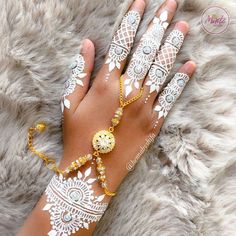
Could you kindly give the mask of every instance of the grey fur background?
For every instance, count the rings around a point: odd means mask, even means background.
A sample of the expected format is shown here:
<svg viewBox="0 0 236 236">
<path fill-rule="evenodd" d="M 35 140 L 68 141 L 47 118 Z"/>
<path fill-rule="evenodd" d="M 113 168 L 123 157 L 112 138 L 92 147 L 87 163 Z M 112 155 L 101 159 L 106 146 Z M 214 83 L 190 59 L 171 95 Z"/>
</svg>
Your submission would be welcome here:
<svg viewBox="0 0 236 236">
<path fill-rule="evenodd" d="M 198 66 L 197 72 L 173 111 L 168 118 L 159 137 L 120 188 L 119 195 L 115 198 L 98 226 L 94 236 L 193 236 L 197 235 L 212 236 L 223 236 L 236 235 L 236 44 L 236 27 L 235 22 L 236 4 L 234 0 L 219 0 L 215 1 L 205 0 L 180 0 L 178 11 L 173 22 L 181 19 L 189 22 L 191 29 L 188 37 L 180 54 L 174 71 L 185 61 L 190 58 L 196 61 Z M 52 175 L 37 158 L 32 158 L 27 149 L 26 131 L 35 121 L 44 120 L 50 124 L 50 130 L 36 141 L 37 147 L 54 156 L 61 157 L 61 117 L 59 100 L 65 79 L 68 72 L 67 66 L 72 56 L 78 52 L 81 39 L 88 37 L 95 43 L 97 51 L 95 74 L 101 65 L 113 33 L 130 2 L 124 2 L 116 0 L 44 0 L 40 1 L 24 0 L 0 0 L 0 163 L 0 236 L 11 236 L 15 234 L 44 190 Z M 206 34 L 201 28 L 200 19 L 202 11 L 211 4 L 226 7 L 231 17 L 231 22 L 227 32 L 218 36 Z M 143 33 L 155 10 L 160 4 L 161 0 L 153 0 L 149 2 L 138 36 Z"/>
</svg>

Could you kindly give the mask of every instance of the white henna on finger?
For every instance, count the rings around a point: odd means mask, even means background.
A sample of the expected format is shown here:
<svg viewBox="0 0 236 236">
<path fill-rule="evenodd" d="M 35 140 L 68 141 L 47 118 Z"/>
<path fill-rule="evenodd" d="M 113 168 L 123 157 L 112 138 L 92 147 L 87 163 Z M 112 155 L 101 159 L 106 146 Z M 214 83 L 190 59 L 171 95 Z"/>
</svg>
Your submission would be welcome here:
<svg viewBox="0 0 236 236">
<path fill-rule="evenodd" d="M 139 45 L 132 58 L 129 66 L 127 72 L 128 78 L 125 82 L 125 94 L 126 98 L 133 90 L 133 86 L 135 89 L 139 89 L 140 87 L 139 81 L 143 80 L 148 72 L 153 61 L 160 46 L 162 38 L 163 38 L 165 30 L 168 26 L 168 21 L 167 23 L 168 16 L 168 12 L 164 10 L 160 16 L 153 19 L 153 23 L 148 30 L 142 37 Z"/>
<path fill-rule="evenodd" d="M 84 71 L 85 65 L 85 61 L 82 55 L 80 54 L 78 54 L 73 61 L 69 67 L 71 70 L 70 76 L 68 80 L 65 83 L 65 88 L 64 93 L 62 99 L 61 106 L 62 112 L 64 111 L 64 107 L 67 107 L 65 108 L 70 109 L 71 104 L 69 98 L 68 100 L 67 96 L 73 93 L 77 85 L 84 86 L 82 79 L 87 75 Z"/>
<path fill-rule="evenodd" d="M 135 11 L 129 11 L 124 17 L 121 23 L 120 27 L 114 36 L 109 50 L 108 57 L 108 58 L 105 63 L 109 65 L 109 72 L 112 72 L 115 68 L 120 69 L 121 67 L 121 62 L 127 58 L 128 54 L 129 54 L 134 41 L 135 35 L 137 31 L 139 23 L 140 23 L 141 17 L 139 13 Z"/>
<path fill-rule="evenodd" d="M 155 129 L 158 123 L 161 118 L 166 118 L 167 115 L 182 92 L 186 84 L 189 80 L 189 76 L 187 74 L 181 73 L 176 73 L 172 80 L 169 83 L 163 91 L 158 98 L 158 104 L 155 106 L 154 111 L 156 111 L 158 113 L 158 117 L 154 127 Z"/>
<path fill-rule="evenodd" d="M 165 42 L 157 56 L 149 72 L 148 76 L 149 78 L 145 85 L 150 87 L 149 88 L 149 97 L 145 99 L 147 100 L 144 102 L 148 102 L 147 101 L 150 96 L 150 94 L 154 92 L 158 93 L 165 82 L 167 77 L 169 73 L 172 68 L 176 58 L 176 56 L 179 51 L 184 40 L 184 36 L 182 32 L 178 30 L 173 30 L 167 38 Z"/>
</svg>

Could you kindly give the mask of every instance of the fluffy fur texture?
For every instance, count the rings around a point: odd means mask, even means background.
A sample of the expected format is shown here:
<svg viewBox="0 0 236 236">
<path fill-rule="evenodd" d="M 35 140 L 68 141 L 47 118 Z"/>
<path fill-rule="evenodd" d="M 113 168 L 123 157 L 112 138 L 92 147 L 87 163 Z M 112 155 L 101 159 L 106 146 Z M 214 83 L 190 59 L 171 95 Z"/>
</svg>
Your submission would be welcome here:
<svg viewBox="0 0 236 236">
<path fill-rule="evenodd" d="M 114 198 L 108 210 L 100 222 L 94 235 L 99 236 L 171 236 L 175 235 L 188 236 L 196 235 L 213 236 L 227 236 L 236 234 L 236 113 L 236 48 L 235 44 L 236 28 L 235 24 L 236 4 L 234 0 L 184 0 L 178 0 L 179 6 L 174 22 L 181 19 L 190 22 L 190 32 L 178 59 L 174 71 L 189 58 L 197 62 L 198 69 L 185 91 L 166 121 L 161 133 L 155 143 L 140 161 L 121 186 L 118 196 Z M 97 51 L 95 74 L 103 62 L 104 57 L 113 33 L 130 2 L 114 0 L 60 0 L 33 1 L 29 0 L 0 0 L 0 110 L 0 236 L 13 236 L 32 209 L 47 185 L 52 175 L 37 158 L 32 158 L 27 149 L 27 130 L 36 121 L 44 120 L 50 124 L 50 129 L 36 141 L 36 146 L 47 153 L 57 157 L 61 157 L 61 126 L 60 99 L 63 83 L 68 73 L 67 66 L 70 60 L 79 50 L 81 39 L 88 37 L 95 43 Z M 202 11 L 211 4 L 226 7 L 232 19 L 227 32 L 218 36 L 206 34 L 202 29 L 200 21 Z M 160 4 L 161 0 L 150 0 L 138 36 L 142 35 L 155 10 Z"/>
</svg>

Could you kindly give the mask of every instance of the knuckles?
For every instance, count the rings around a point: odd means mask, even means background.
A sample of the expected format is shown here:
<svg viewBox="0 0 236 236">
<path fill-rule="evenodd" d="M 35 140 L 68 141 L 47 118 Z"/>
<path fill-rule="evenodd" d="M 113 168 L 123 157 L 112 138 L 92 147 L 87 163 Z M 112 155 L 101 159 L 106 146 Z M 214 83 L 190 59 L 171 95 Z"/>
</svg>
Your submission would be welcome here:
<svg viewBox="0 0 236 236">
<path fill-rule="evenodd" d="M 126 110 L 128 118 L 128 119 L 133 121 L 136 125 L 137 129 L 139 129 L 144 133 L 150 133 L 150 132 L 153 128 L 153 117 L 149 107 L 144 104 L 140 102 L 135 103 L 137 104 L 133 104 Z"/>
<path fill-rule="evenodd" d="M 109 78 L 108 80 L 103 80 L 105 79 L 95 81 L 92 87 L 98 96 L 102 96 L 105 95 L 109 97 L 116 95 L 117 96 L 119 89 L 119 85 L 114 81 L 110 81 L 113 79 Z"/>
<path fill-rule="evenodd" d="M 140 130 L 142 133 L 146 134 L 151 133 L 149 132 L 153 130 L 153 122 L 152 107 L 148 105 L 143 102 L 143 99 L 140 99 L 124 108 L 124 113 L 123 117 L 125 123 L 131 121 L 135 128 Z M 98 80 L 94 83 L 92 87 L 93 87 L 95 93 L 94 95 L 100 100 L 102 96 L 103 98 L 103 102 L 106 103 L 113 103 L 113 106 L 118 106 L 117 102 L 119 101 L 119 81 L 114 78 L 110 78 L 108 79 L 110 80 L 106 81 L 104 79 Z"/>
</svg>

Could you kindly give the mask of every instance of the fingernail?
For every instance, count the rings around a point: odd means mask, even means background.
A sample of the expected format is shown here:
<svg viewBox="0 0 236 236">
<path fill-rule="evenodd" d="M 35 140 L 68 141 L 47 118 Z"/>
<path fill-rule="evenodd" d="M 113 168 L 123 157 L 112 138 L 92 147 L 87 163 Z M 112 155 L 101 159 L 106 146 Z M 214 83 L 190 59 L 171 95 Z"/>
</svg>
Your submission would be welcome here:
<svg viewBox="0 0 236 236">
<path fill-rule="evenodd" d="M 168 10 L 170 12 L 174 12 L 176 10 L 177 6 L 177 2 L 174 0 L 167 0 L 165 6 L 165 10 Z"/>
<path fill-rule="evenodd" d="M 136 10 L 141 14 L 143 14 L 146 4 L 145 0 L 138 0 L 134 1 L 134 2 L 132 6 L 132 8 Z"/>
<path fill-rule="evenodd" d="M 86 54 L 88 50 L 88 39 L 84 39 L 81 43 L 81 52 L 82 54 Z"/>
<path fill-rule="evenodd" d="M 196 63 L 193 61 L 188 61 L 185 65 L 183 69 L 184 69 L 185 73 L 189 75 L 189 77 L 191 77 L 195 71 L 196 69 Z"/>
<path fill-rule="evenodd" d="M 186 35 L 189 29 L 189 26 L 187 22 L 183 21 L 180 21 L 176 23 L 175 28 L 176 29 L 180 30 L 184 35 Z"/>
</svg>

